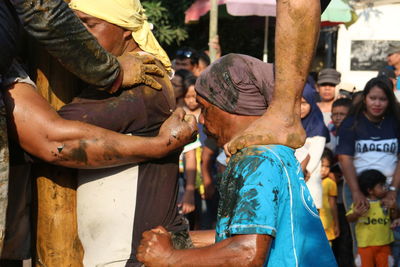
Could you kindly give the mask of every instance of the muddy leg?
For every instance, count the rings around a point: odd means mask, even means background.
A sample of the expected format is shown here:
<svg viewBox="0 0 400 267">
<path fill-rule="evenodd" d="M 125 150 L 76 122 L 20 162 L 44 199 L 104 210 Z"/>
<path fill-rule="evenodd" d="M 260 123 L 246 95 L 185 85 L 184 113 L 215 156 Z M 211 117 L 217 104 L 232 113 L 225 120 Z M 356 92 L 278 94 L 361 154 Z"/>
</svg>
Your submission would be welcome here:
<svg viewBox="0 0 400 267">
<path fill-rule="evenodd" d="M 295 148 L 302 146 L 305 140 L 305 132 L 301 124 L 300 113 L 300 104 L 302 92 L 309 70 L 314 53 L 320 26 L 320 0 L 277 0 L 277 15 L 275 45 L 276 62 L 275 63 L 275 88 L 273 98 L 267 111 L 263 116 L 252 124 L 242 133 L 228 143 L 226 147 L 230 153 L 236 153 L 237 150 L 250 145 L 259 144 L 280 144 Z"/>
</svg>

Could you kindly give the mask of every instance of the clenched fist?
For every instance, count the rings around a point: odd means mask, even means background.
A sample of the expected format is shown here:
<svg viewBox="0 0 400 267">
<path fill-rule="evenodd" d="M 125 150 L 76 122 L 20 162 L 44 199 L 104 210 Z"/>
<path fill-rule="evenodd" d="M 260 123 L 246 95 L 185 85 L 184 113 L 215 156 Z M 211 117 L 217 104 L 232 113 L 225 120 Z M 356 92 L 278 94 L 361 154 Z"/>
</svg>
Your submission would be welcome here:
<svg viewBox="0 0 400 267">
<path fill-rule="evenodd" d="M 155 266 L 159 267 L 166 266 L 170 266 L 170 260 L 174 257 L 172 257 L 174 250 L 171 239 L 171 236 L 164 227 L 159 226 L 151 230 L 144 232 L 142 235 L 142 239 L 138 248 L 136 258 L 141 262 L 145 264 L 145 266 Z"/>
<path fill-rule="evenodd" d="M 169 151 L 172 151 L 181 148 L 185 145 L 194 141 L 195 141 L 198 129 L 196 120 L 193 115 L 187 115 L 182 108 L 178 108 L 162 125 L 158 136 L 166 140 L 167 140 L 166 144 Z"/>
</svg>

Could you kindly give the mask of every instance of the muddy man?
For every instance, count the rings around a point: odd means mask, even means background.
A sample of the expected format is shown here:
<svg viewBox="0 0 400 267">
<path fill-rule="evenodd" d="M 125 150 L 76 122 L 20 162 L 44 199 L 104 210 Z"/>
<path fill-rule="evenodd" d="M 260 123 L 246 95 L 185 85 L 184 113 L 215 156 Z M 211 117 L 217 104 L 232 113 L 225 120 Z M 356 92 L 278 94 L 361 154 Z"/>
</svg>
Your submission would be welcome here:
<svg viewBox="0 0 400 267">
<path fill-rule="evenodd" d="M 8 136 L 14 138 L 24 150 L 45 161 L 59 165 L 78 168 L 95 168 L 141 162 L 149 159 L 160 158 L 190 142 L 196 129 L 195 122 L 190 120 L 185 121 L 183 110 L 178 110 L 163 124 L 158 135 L 150 138 L 128 136 L 83 123 L 65 120 L 59 117 L 46 100 L 38 94 L 25 72 L 14 60 L 18 46 L 21 25 L 68 69 L 80 78 L 102 90 L 113 92 L 124 86 L 144 83 L 156 89 L 162 87 L 148 73 L 162 76 L 162 72 L 154 63 L 152 57 L 142 57 L 127 55 L 118 59 L 106 52 L 88 32 L 63 0 L 30 0 L 6 0 L 0 2 L 0 81 L 1 85 L 0 96 L 0 252 L 4 235 L 5 215 L 7 203 L 9 159 L 8 152 Z M 149 151 L 148 147 L 154 147 Z"/>
<path fill-rule="evenodd" d="M 172 245 L 170 234 L 161 226 L 144 233 L 138 251 L 137 258 L 147 266 L 280 266 L 320 266 L 333 267 L 337 265 L 310 193 L 306 186 L 300 164 L 295 158 L 293 149 L 282 145 L 254 145 L 242 149 L 231 158 L 219 184 L 220 201 L 218 208 L 216 230 L 189 232 L 196 249 L 175 249 Z M 264 98 L 273 92 L 273 66 L 248 56 L 237 54 L 229 54 L 216 61 L 200 75 L 196 85 L 197 100 L 203 106 L 200 121 L 204 123 L 204 128 L 208 135 L 215 138 L 219 146 L 225 144 L 236 134 L 250 125 L 264 113 L 268 105 Z"/>
<path fill-rule="evenodd" d="M 161 226 L 144 233 L 138 251 L 137 258 L 147 266 L 330 266 L 337 266 L 313 202 L 304 180 L 300 165 L 295 158 L 293 148 L 301 147 L 306 136 L 300 122 L 300 104 L 301 96 L 314 52 L 319 31 L 321 7 L 326 7 L 329 1 L 307 0 L 277 0 L 277 13 L 275 83 L 273 87 L 272 71 L 265 64 L 253 58 L 241 55 L 228 55 L 216 61 L 200 77 L 196 85 L 199 103 L 203 106 L 201 119 L 204 123 L 207 134 L 216 138 L 219 145 L 227 144 L 227 150 L 234 153 L 220 182 L 220 199 L 216 231 L 196 231 L 190 233 L 195 249 L 177 250 L 172 247 L 169 233 Z"/>
</svg>

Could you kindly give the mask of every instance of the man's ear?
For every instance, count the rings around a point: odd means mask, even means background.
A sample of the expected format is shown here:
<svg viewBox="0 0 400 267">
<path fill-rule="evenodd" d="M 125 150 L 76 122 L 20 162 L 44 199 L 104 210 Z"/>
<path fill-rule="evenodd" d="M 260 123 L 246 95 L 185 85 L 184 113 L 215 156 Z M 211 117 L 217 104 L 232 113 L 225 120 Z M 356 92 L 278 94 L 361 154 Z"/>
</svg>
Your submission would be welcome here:
<svg viewBox="0 0 400 267">
<path fill-rule="evenodd" d="M 130 31 L 126 30 L 125 32 L 124 30 L 123 36 L 125 40 L 131 39 L 132 37 L 132 31 Z"/>
</svg>

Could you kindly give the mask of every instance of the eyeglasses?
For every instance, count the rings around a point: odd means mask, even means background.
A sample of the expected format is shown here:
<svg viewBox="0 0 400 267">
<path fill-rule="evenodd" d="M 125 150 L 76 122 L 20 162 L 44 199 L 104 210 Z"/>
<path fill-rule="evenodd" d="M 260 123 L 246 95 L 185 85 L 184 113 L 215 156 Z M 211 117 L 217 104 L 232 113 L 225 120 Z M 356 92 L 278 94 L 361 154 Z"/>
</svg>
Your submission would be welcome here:
<svg viewBox="0 0 400 267">
<path fill-rule="evenodd" d="M 192 51 L 184 50 L 179 50 L 176 52 L 176 56 L 181 57 L 191 58 L 193 54 L 193 52 Z"/>
</svg>

